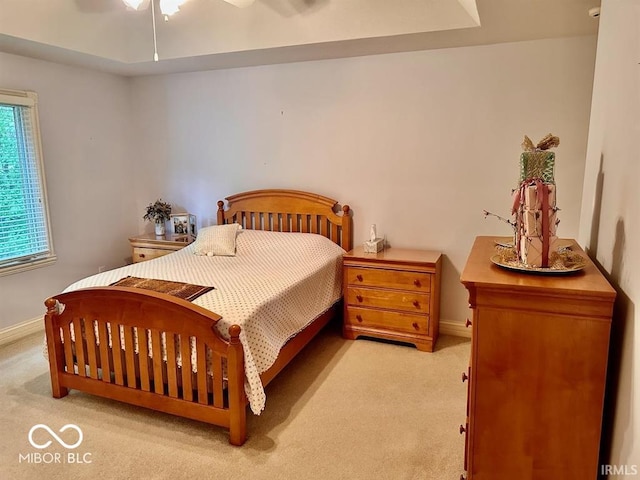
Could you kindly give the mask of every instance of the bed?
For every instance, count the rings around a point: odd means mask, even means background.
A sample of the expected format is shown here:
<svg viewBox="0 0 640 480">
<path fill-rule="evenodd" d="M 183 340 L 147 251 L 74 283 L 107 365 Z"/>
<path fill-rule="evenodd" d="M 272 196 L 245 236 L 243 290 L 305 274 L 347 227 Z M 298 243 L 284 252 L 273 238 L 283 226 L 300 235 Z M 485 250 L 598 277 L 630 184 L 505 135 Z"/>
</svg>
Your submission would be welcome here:
<svg viewBox="0 0 640 480">
<path fill-rule="evenodd" d="M 185 280 L 179 275 L 181 261 L 198 262 L 187 247 L 178 252 L 83 280 L 60 294 L 46 300 L 45 330 L 53 397 L 62 398 L 72 389 L 213 424 L 228 429 L 230 444 L 241 445 L 246 441 L 246 412 L 248 402 L 255 414 L 264 406 L 258 391 L 263 389 L 329 321 L 339 309 L 333 305 L 314 313 L 306 306 L 315 302 L 296 299 L 302 313 L 296 320 L 302 327 L 286 337 L 273 356 L 260 364 L 248 335 L 252 324 L 241 322 L 226 303 L 216 303 L 216 296 L 225 292 L 225 276 L 219 272 L 214 275 L 213 290 L 192 302 L 162 293 L 130 287 L 108 286 L 114 278 L 125 274 L 154 272 L 154 267 L 176 272 L 168 280 Z M 348 251 L 352 248 L 352 224 L 350 209 L 345 205 L 340 209 L 336 201 L 316 194 L 292 190 L 256 190 L 231 196 L 218 202 L 217 225 L 241 224 L 243 232 L 238 235 L 238 258 L 241 240 L 247 242 L 269 235 L 280 237 L 288 250 L 301 241 L 323 242 Z M 296 272 L 296 264 L 308 263 L 292 253 L 282 256 L 281 263 Z M 259 297 L 253 316 L 267 314 Z M 286 318 L 288 311 L 276 303 L 272 310 Z M 268 275 L 255 281 L 267 285 L 277 283 Z M 202 267 L 210 258 L 200 256 L 196 269 L 208 270 Z M 266 317 L 262 323 L 269 324 L 276 320 Z M 233 260 L 220 260 L 221 264 L 232 264 Z M 285 293 L 293 287 L 284 285 Z"/>
</svg>

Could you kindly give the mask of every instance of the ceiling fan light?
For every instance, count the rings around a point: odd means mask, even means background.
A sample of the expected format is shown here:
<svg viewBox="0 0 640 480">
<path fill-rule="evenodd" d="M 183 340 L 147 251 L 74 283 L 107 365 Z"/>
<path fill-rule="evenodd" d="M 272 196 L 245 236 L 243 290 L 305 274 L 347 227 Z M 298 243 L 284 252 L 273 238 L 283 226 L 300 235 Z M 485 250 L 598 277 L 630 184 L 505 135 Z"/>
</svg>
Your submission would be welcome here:
<svg viewBox="0 0 640 480">
<path fill-rule="evenodd" d="M 160 6 L 161 13 L 166 16 L 170 16 L 178 12 L 180 6 L 186 2 L 186 0 L 160 0 L 159 4 Z"/>
<path fill-rule="evenodd" d="M 122 0 L 125 5 L 130 8 L 136 10 L 138 10 L 140 6 L 144 3 L 144 0 Z"/>
</svg>

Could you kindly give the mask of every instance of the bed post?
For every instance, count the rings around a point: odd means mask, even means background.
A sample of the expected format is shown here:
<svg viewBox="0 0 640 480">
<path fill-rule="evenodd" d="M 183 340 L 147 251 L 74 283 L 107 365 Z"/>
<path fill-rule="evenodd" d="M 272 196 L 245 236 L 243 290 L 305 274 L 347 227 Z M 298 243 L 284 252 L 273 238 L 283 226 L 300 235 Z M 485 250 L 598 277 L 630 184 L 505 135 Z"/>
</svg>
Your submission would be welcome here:
<svg viewBox="0 0 640 480">
<path fill-rule="evenodd" d="M 342 240 L 341 244 L 342 248 L 348 252 L 353 248 L 352 241 L 352 222 L 349 204 L 342 207 L 343 212 L 342 227 Z"/>
<path fill-rule="evenodd" d="M 217 204 L 218 208 L 217 213 L 217 225 L 221 225 L 225 224 L 224 213 L 224 202 L 222 201 L 218 201 Z"/>
<path fill-rule="evenodd" d="M 44 318 L 48 352 L 48 358 L 50 367 L 50 371 L 52 391 L 53 398 L 60 398 L 68 395 L 68 389 L 60 384 L 60 379 L 59 375 L 64 369 L 64 355 L 60 345 L 60 333 L 59 328 L 54 328 L 54 319 L 58 314 L 58 303 L 56 299 L 52 298 L 48 298 L 45 302 L 47 308 L 47 312 Z"/>
<path fill-rule="evenodd" d="M 244 389 L 244 379 L 245 377 L 243 348 L 239 338 L 241 327 L 237 325 L 233 325 L 229 328 L 230 342 L 227 359 L 229 407 L 230 425 L 230 436 L 229 440 L 232 445 L 240 446 L 246 441 L 246 397 Z"/>
</svg>

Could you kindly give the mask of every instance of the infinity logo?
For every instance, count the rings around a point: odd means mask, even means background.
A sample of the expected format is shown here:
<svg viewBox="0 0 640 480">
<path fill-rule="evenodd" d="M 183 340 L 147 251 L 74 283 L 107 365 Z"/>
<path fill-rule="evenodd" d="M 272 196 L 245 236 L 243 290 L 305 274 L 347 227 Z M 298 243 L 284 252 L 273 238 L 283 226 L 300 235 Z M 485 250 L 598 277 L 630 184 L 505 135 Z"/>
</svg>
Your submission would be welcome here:
<svg viewBox="0 0 640 480">
<path fill-rule="evenodd" d="M 34 432 L 39 429 L 44 429 L 61 445 L 68 449 L 75 449 L 83 442 L 83 432 L 77 425 L 71 424 L 64 425 L 59 431 L 61 433 L 69 429 L 72 429 L 77 431 L 79 437 L 76 443 L 70 445 L 66 443 L 49 427 L 43 424 L 36 424 L 30 430 L 28 436 L 28 440 L 33 447 L 39 449 L 44 449 L 51 445 L 52 441 L 49 440 L 43 444 L 38 444 L 34 442 L 33 437 Z"/>
</svg>

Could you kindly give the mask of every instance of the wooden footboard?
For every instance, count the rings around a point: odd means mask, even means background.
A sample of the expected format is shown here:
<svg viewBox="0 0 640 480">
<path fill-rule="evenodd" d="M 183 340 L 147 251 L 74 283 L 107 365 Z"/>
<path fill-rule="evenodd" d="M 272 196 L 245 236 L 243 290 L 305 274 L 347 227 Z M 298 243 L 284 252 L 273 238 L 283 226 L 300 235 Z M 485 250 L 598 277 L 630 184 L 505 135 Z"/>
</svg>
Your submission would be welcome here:
<svg viewBox="0 0 640 480">
<path fill-rule="evenodd" d="M 69 389 L 75 389 L 96 395 L 229 428 L 231 445 L 242 445 L 246 438 L 246 398 L 244 390 L 244 364 L 243 349 L 239 339 L 240 327 L 236 325 L 229 327 L 230 341 L 223 339 L 214 327 L 221 317 L 189 302 L 163 294 L 133 288 L 115 287 L 100 287 L 79 290 L 58 295 L 46 301 L 45 325 L 53 396 L 59 398 L 67 395 Z M 192 374 L 192 343 L 196 343 L 196 373 Z M 212 358 L 208 368 L 207 355 Z"/>
</svg>

